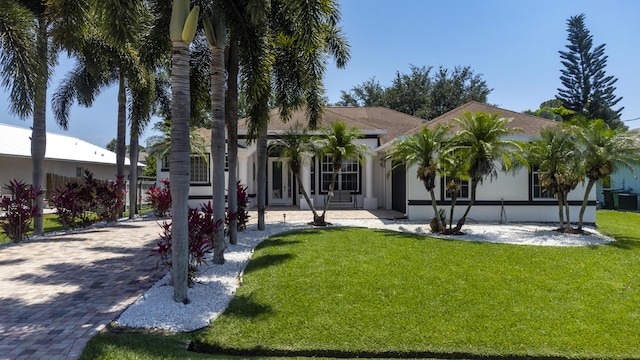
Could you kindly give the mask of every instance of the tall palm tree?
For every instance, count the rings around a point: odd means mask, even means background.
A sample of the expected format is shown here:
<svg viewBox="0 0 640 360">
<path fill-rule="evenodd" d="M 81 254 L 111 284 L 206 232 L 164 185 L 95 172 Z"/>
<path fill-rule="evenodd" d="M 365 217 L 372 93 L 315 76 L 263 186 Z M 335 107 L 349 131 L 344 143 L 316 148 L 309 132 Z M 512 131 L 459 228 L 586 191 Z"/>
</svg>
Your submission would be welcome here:
<svg viewBox="0 0 640 360">
<path fill-rule="evenodd" d="M 595 183 L 606 178 L 621 168 L 626 168 L 633 172 L 635 166 L 640 164 L 640 139 L 628 132 L 621 129 L 615 130 L 610 128 L 604 121 L 598 120 L 591 120 L 586 127 L 576 127 L 579 141 L 581 148 L 581 157 L 586 176 L 588 180 L 583 200 L 581 206 L 579 217 L 578 230 L 582 230 L 583 222 L 583 217 L 588 201 L 589 195 Z"/>
<path fill-rule="evenodd" d="M 315 207 L 308 194 L 301 179 L 301 174 L 303 167 L 309 164 L 313 156 L 317 152 L 311 137 L 306 128 L 302 128 L 297 122 L 296 125 L 291 128 L 271 142 L 271 146 L 275 152 L 279 153 L 280 157 L 288 160 L 289 167 L 294 176 L 299 189 L 302 193 L 313 214 L 314 222 L 320 218 Z"/>
<path fill-rule="evenodd" d="M 455 230 L 459 231 L 464 224 L 471 208 L 475 202 L 477 188 L 488 176 L 490 180 L 497 176 L 499 165 L 503 172 L 513 167 L 515 160 L 525 161 L 521 155 L 522 146 L 516 141 L 503 138 L 513 131 L 506 126 L 512 119 L 499 118 L 499 113 L 491 114 L 480 112 L 473 114 L 469 112 L 464 112 L 463 117 L 454 119 L 461 125 L 461 129 L 456 134 L 456 148 L 469 159 L 469 177 L 471 181 L 471 194 L 469 203 L 463 215 L 458 221 Z"/>
<path fill-rule="evenodd" d="M 46 104 L 48 80 L 57 59 L 58 50 L 62 48 L 71 51 L 79 46 L 86 21 L 90 1 L 54 0 L 46 2 L 23 0 L 21 1 L 5 1 L 0 12 L 3 18 L 0 30 L 3 41 L 2 49 L 3 85 L 8 86 L 10 80 L 14 85 L 10 98 L 12 103 L 11 109 L 21 116 L 33 115 L 31 143 L 32 173 L 32 185 L 36 188 L 44 188 L 44 177 L 43 166 L 46 147 Z M 34 234 L 43 234 L 43 221 L 42 214 L 44 202 L 44 195 L 40 194 L 33 202 L 38 211 L 34 218 Z M 26 34 L 22 31 L 17 31 L 16 26 L 24 26 L 23 31 L 33 30 L 33 42 L 28 47 L 24 42 Z M 17 71 L 7 76 L 9 71 Z M 10 50 L 6 47 L 16 45 Z M 17 16 L 10 20 L 9 16 Z"/>
<path fill-rule="evenodd" d="M 123 180 L 126 149 L 125 142 L 127 118 L 127 104 L 129 108 L 130 132 L 130 170 L 129 174 L 130 192 L 130 218 L 134 218 L 137 199 L 137 177 L 138 139 L 149 120 L 156 87 L 154 70 L 160 59 L 154 59 L 153 63 L 143 63 L 140 53 L 146 52 L 144 44 L 150 28 L 151 11 L 143 2 L 118 1 L 109 3 L 95 2 L 93 9 L 95 20 L 87 31 L 82 47 L 76 51 L 78 60 L 76 67 L 65 78 L 53 98 L 53 107 L 56 120 L 61 127 L 67 128 L 69 119 L 69 112 L 72 102 L 77 98 L 80 105 L 89 107 L 97 95 L 108 86 L 114 84 L 118 84 L 116 161 L 117 177 Z"/>
<path fill-rule="evenodd" d="M 227 191 L 228 197 L 227 206 L 230 220 L 229 222 L 228 235 L 230 244 L 237 244 L 237 222 L 238 206 L 237 181 L 238 145 L 238 121 L 239 117 L 238 110 L 238 79 L 239 71 L 237 43 L 232 36 L 229 40 L 227 59 L 227 90 L 225 93 L 225 121 L 227 129 L 227 145 L 228 167 L 228 186 Z"/>
<path fill-rule="evenodd" d="M 248 139 L 257 141 L 258 161 L 257 171 L 258 189 L 258 229 L 265 229 L 264 216 L 266 205 L 266 159 L 267 141 L 266 132 L 268 127 L 270 103 L 272 92 L 275 105 L 279 108 L 282 117 L 285 121 L 295 109 L 305 105 L 308 111 L 310 128 L 314 128 L 318 125 L 323 106 L 323 94 L 322 81 L 328 55 L 335 59 L 337 67 L 344 67 L 349 57 L 348 46 L 338 26 L 340 18 L 339 6 L 335 0 L 300 1 L 294 0 L 282 0 L 266 2 L 249 0 L 235 1 L 220 1 L 232 38 L 237 39 L 238 59 L 243 80 L 243 90 L 248 96 Z"/>
<path fill-rule="evenodd" d="M 227 41 L 226 31 L 221 14 L 215 15 L 204 14 L 203 21 L 207 39 L 211 53 L 211 114 L 212 119 L 211 140 L 212 166 L 213 174 L 212 178 L 213 218 L 214 223 L 224 223 L 225 213 L 225 155 L 226 151 L 225 144 L 225 87 L 226 89 L 224 51 Z M 213 236 L 213 242 L 214 250 L 213 263 L 222 265 L 225 261 L 224 254 L 226 246 L 224 236 L 224 226 L 219 226 Z"/>
<path fill-rule="evenodd" d="M 438 125 L 433 130 L 424 125 L 418 133 L 409 136 L 405 138 L 394 141 L 394 147 L 386 158 L 391 159 L 395 167 L 404 165 L 408 167 L 418 165 L 417 178 L 421 180 L 430 195 L 434 216 L 437 220 L 439 229 L 444 229 L 445 227 L 439 214 L 435 192 L 435 181 L 437 177 L 441 172 L 441 163 L 440 158 L 443 153 L 445 153 L 448 146 L 446 136 L 451 126 Z"/>
<path fill-rule="evenodd" d="M 189 46 L 195 35 L 200 7 L 195 7 L 190 11 L 190 5 L 188 0 L 173 0 L 171 20 L 169 32 L 172 43 L 172 57 L 171 80 L 172 95 L 170 169 L 172 204 L 172 272 L 174 287 L 173 301 L 187 303 L 188 257 L 188 197 L 190 182 L 190 160 L 189 129 L 190 115 Z"/>
<path fill-rule="evenodd" d="M 314 225 L 321 226 L 326 225 L 325 216 L 332 198 L 337 176 L 341 169 L 344 161 L 355 158 L 361 165 L 365 157 L 370 153 L 370 149 L 366 144 L 356 143 L 354 141 L 363 137 L 362 132 L 356 128 L 348 128 L 344 122 L 337 121 L 332 123 L 328 129 L 323 129 L 322 134 L 317 141 L 318 151 L 320 156 L 329 158 L 332 166 L 332 175 L 327 194 L 322 215 L 318 217 L 314 216 Z"/>
<path fill-rule="evenodd" d="M 442 174 L 447 178 L 444 187 L 445 193 L 449 194 L 451 201 L 449 219 L 449 229 L 453 229 L 453 219 L 455 207 L 459 192 L 462 188 L 462 182 L 469 180 L 469 169 L 470 163 L 465 151 L 460 151 L 460 149 L 453 148 L 449 149 L 445 149 L 440 156 Z"/>
<path fill-rule="evenodd" d="M 582 171 L 579 163 L 580 159 L 575 133 L 567 127 L 554 127 L 541 130 L 540 138 L 528 143 L 527 158 L 530 165 L 538 169 L 540 185 L 550 194 L 556 197 L 558 202 L 559 228 L 565 229 L 563 209 L 566 205 L 566 228 L 571 229 L 568 207 L 566 200 L 568 193 L 575 188 L 582 177 Z"/>
</svg>

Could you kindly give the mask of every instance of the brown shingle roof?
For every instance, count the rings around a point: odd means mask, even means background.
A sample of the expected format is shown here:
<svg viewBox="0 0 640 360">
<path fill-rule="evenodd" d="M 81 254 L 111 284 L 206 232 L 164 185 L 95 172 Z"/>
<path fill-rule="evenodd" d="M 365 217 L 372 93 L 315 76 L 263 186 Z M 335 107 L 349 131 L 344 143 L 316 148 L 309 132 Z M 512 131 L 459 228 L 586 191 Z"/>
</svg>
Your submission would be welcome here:
<svg viewBox="0 0 640 360">
<path fill-rule="evenodd" d="M 526 114 L 500 108 L 490 105 L 480 103 L 475 101 L 471 101 L 436 118 L 427 123 L 428 127 L 432 128 L 439 124 L 448 124 L 452 125 L 451 133 L 460 129 L 460 124 L 452 119 L 464 117 L 463 112 L 468 111 L 473 114 L 477 112 L 485 112 L 491 114 L 499 113 L 501 118 L 512 118 L 511 122 L 507 124 L 507 128 L 519 128 L 521 129 L 513 134 L 519 136 L 537 136 L 543 128 L 558 125 L 558 122 L 531 115 Z"/>
<path fill-rule="evenodd" d="M 379 136 L 381 145 L 401 135 L 409 133 L 415 128 L 423 124 L 424 120 L 419 118 L 389 109 L 381 107 L 325 107 L 319 126 L 320 128 L 329 126 L 333 122 L 338 121 L 342 121 L 349 127 L 355 127 L 363 131 L 372 130 L 382 130 L 387 132 Z M 280 118 L 280 112 L 276 109 L 272 109 L 270 115 L 269 131 L 287 130 L 296 123 L 306 125 L 308 122 L 304 109 L 294 112 L 291 118 L 287 123 L 283 123 Z M 247 130 L 246 119 L 241 119 L 238 124 L 239 130 Z"/>
</svg>

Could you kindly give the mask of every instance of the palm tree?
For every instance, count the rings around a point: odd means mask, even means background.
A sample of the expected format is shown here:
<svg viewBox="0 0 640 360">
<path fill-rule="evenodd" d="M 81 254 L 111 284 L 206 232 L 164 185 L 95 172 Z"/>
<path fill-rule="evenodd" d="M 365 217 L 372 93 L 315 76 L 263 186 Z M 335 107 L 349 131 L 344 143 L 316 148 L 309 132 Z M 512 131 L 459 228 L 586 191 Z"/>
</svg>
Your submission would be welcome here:
<svg viewBox="0 0 640 360">
<path fill-rule="evenodd" d="M 172 58 L 171 81 L 172 95 L 170 169 L 172 204 L 172 271 L 174 290 L 173 301 L 187 303 L 188 261 L 188 198 L 190 182 L 190 163 L 189 126 L 190 116 L 189 45 L 193 40 L 197 26 L 199 7 L 195 7 L 189 12 L 189 0 L 173 0 L 171 20 L 169 32 L 172 43 Z"/>
<path fill-rule="evenodd" d="M 318 124 L 324 103 L 323 98 L 322 81 L 328 54 L 334 58 L 338 67 L 344 67 L 349 56 L 348 47 L 340 30 L 337 25 L 340 19 L 339 7 L 334 0 L 324 0 L 309 2 L 302 2 L 295 0 L 279 0 L 268 2 L 238 1 L 224 1 L 220 2 L 231 37 L 237 41 L 238 56 L 243 82 L 243 91 L 247 94 L 249 126 L 248 138 L 253 141 L 257 141 L 258 157 L 257 175 L 258 185 L 258 229 L 265 229 L 264 216 L 266 205 L 266 155 L 267 147 L 266 134 L 269 120 L 270 100 L 279 108 L 283 119 L 287 120 L 293 110 L 305 105 L 309 115 L 309 126 L 314 129 Z"/>
<path fill-rule="evenodd" d="M 213 223 L 224 223 L 225 213 L 225 178 L 224 174 L 226 149 L 225 144 L 225 70 L 224 50 L 227 42 L 226 30 L 221 15 L 213 16 L 205 14 L 202 18 L 211 54 L 211 113 L 212 117 L 211 146 L 213 169 L 212 183 L 213 211 Z M 225 261 L 224 252 L 226 246 L 224 236 L 224 227 L 219 226 L 213 236 L 213 242 L 214 250 L 213 263 L 222 265 Z"/>
<path fill-rule="evenodd" d="M 319 226 L 326 226 L 325 217 L 326 213 L 332 198 L 337 176 L 343 165 L 343 161 L 355 158 L 361 165 L 365 157 L 370 153 L 370 149 L 367 145 L 353 142 L 363 137 L 362 131 L 354 127 L 349 129 L 344 122 L 336 121 L 327 129 L 322 130 L 322 134 L 317 141 L 318 145 L 318 152 L 321 157 L 328 157 L 331 162 L 332 170 L 332 176 L 329 185 L 323 212 L 318 218 L 314 213 L 314 225 Z"/>
<path fill-rule="evenodd" d="M 529 164 L 538 169 L 540 185 L 550 194 L 556 197 L 558 202 L 559 220 L 559 229 L 565 229 L 563 208 L 566 204 L 566 219 L 567 229 L 571 228 L 568 207 L 566 200 L 569 191 L 575 188 L 582 177 L 582 172 L 579 162 L 580 160 L 575 133 L 566 127 L 554 127 L 541 130 L 540 138 L 529 143 L 527 151 L 527 155 Z"/>
<path fill-rule="evenodd" d="M 149 120 L 155 93 L 155 63 L 147 64 L 142 62 L 140 55 L 149 26 L 150 12 L 142 3 L 135 3 L 128 1 L 121 1 L 117 3 L 109 3 L 97 2 L 94 11 L 97 15 L 97 21 L 84 40 L 83 46 L 77 50 L 78 62 L 74 68 L 65 78 L 53 97 L 53 109 L 57 123 L 64 128 L 68 127 L 70 107 L 76 98 L 81 106 L 90 107 L 98 94 L 111 84 L 118 84 L 116 160 L 117 175 L 118 179 L 124 179 L 124 166 L 126 150 L 125 142 L 127 111 L 129 106 L 130 134 L 130 170 L 129 174 L 130 190 L 130 218 L 135 217 L 135 209 L 137 201 L 137 181 L 138 139 Z"/>
<path fill-rule="evenodd" d="M 626 131 L 610 129 L 608 125 L 603 121 L 599 120 L 591 120 L 586 127 L 576 127 L 579 141 L 581 148 L 581 160 L 583 164 L 588 181 L 581 207 L 579 217 L 578 230 L 582 230 L 583 224 L 583 217 L 588 201 L 589 195 L 595 183 L 606 178 L 621 168 L 626 168 L 633 172 L 634 166 L 640 164 L 640 141 L 637 137 Z"/>
<path fill-rule="evenodd" d="M 147 138 L 147 153 L 151 156 L 162 159 L 170 155 L 171 145 L 171 121 L 165 119 L 164 121 L 156 122 L 152 128 L 161 134 L 151 136 Z M 189 137 L 190 153 L 203 158 L 208 161 L 206 142 L 203 136 L 198 133 L 195 128 L 191 128 L 189 132 Z"/>
<path fill-rule="evenodd" d="M 311 137 L 306 128 L 302 128 L 298 122 L 295 126 L 291 127 L 288 131 L 278 136 L 271 144 L 272 148 L 275 152 L 279 153 L 280 157 L 288 159 L 289 167 L 295 178 L 299 189 L 302 193 L 304 198 L 311 209 L 313 214 L 314 222 L 320 218 L 315 207 L 308 194 L 301 179 L 301 172 L 303 167 L 309 164 L 316 150 Z"/>
<path fill-rule="evenodd" d="M 448 143 L 445 138 L 451 126 L 438 125 L 433 130 L 424 125 L 419 132 L 408 137 L 399 140 L 395 140 L 393 150 L 387 155 L 386 159 L 391 159 L 395 167 L 405 165 L 408 167 L 418 165 L 417 178 L 423 182 L 425 189 L 429 192 L 434 213 L 439 229 L 444 229 L 445 227 L 439 215 L 436 199 L 435 190 L 435 180 L 441 172 L 441 164 L 440 157 L 447 149 Z"/>
<path fill-rule="evenodd" d="M 445 191 L 451 197 L 451 202 L 449 220 L 449 229 L 453 229 L 453 219 L 456 202 L 460 191 L 462 187 L 462 181 L 469 181 L 469 169 L 470 163 L 465 151 L 460 151 L 460 149 L 453 148 L 449 149 L 445 149 L 441 155 L 441 173 L 446 177 L 446 181 L 444 185 Z"/>
<path fill-rule="evenodd" d="M 463 127 L 456 134 L 456 146 L 469 161 L 469 177 L 471 181 L 471 197 L 464 214 L 458 221 L 455 230 L 459 231 L 466 221 L 469 212 L 475 201 L 477 188 L 488 176 L 490 180 L 497 176 L 498 164 L 503 172 L 514 166 L 514 159 L 525 161 L 520 154 L 522 149 L 519 143 L 513 140 L 503 139 L 513 131 L 505 127 L 512 119 L 499 118 L 499 113 L 491 114 L 480 112 L 473 114 L 469 112 L 464 112 L 463 117 L 454 119 Z"/>
<path fill-rule="evenodd" d="M 89 1 L 60 0 L 43 2 L 23 0 L 3 2 L 1 13 L 0 35 L 3 39 L 1 60 L 4 85 L 14 84 L 10 97 L 12 105 L 10 109 L 22 117 L 33 115 L 31 143 L 32 173 L 32 185 L 36 188 L 44 188 L 44 178 L 43 165 L 46 148 L 46 102 L 48 81 L 52 69 L 57 61 L 57 50 L 61 48 L 71 51 L 79 46 L 87 16 Z M 42 214 L 45 196 L 41 193 L 33 202 L 38 211 L 34 218 L 34 234 L 39 235 L 43 234 L 43 221 Z M 32 40 L 32 44 L 26 44 L 24 40 Z M 24 31 L 34 31 L 28 36 Z M 25 26 L 19 31 L 16 26 Z M 15 71 L 9 75 L 8 71 Z M 10 49 L 6 46 L 15 46 Z"/>
</svg>

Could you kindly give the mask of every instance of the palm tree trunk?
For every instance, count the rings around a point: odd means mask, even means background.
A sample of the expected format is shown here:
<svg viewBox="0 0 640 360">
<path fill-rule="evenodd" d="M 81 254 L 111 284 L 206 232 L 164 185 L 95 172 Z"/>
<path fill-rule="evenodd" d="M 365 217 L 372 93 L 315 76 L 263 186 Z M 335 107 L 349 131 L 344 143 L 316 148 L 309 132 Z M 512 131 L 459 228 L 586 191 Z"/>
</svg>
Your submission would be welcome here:
<svg viewBox="0 0 640 360">
<path fill-rule="evenodd" d="M 437 205 L 436 196 L 433 188 L 429 188 L 428 190 L 430 194 L 432 207 L 434 211 L 435 217 L 436 217 L 439 229 L 443 229 L 445 228 L 445 224 L 443 223 L 438 210 Z"/>
<path fill-rule="evenodd" d="M 562 192 L 559 191 L 557 194 L 558 201 L 559 215 L 559 228 L 561 231 L 564 227 L 564 222 L 563 205 Z"/>
<path fill-rule="evenodd" d="M 222 264 L 225 262 L 224 253 L 226 246 L 224 235 L 225 199 L 225 177 L 224 170 L 226 149 L 225 148 L 225 120 L 224 116 L 225 94 L 225 80 L 224 49 L 219 47 L 211 46 L 211 96 L 212 118 L 211 141 L 212 162 L 213 174 L 212 182 L 213 198 L 213 219 L 214 223 L 222 224 L 215 231 L 213 235 L 213 244 L 214 248 L 213 263 L 218 264 Z"/>
<path fill-rule="evenodd" d="M 595 181 L 591 180 L 589 180 L 586 188 L 580 211 L 579 216 L 578 230 L 581 231 L 583 227 L 583 218 L 588 202 L 589 195 L 595 183 Z"/>
<path fill-rule="evenodd" d="M 478 181 L 477 181 L 473 179 L 471 181 L 471 198 L 467 207 L 463 215 L 458 221 L 456 226 L 455 231 L 460 231 L 462 227 L 465 223 L 470 210 L 473 205 L 475 201 Z"/>
<path fill-rule="evenodd" d="M 174 291 L 174 298 L 176 302 L 188 303 L 187 290 L 189 257 L 188 256 L 188 198 L 190 182 L 190 144 L 189 131 L 190 109 L 189 66 L 189 45 L 183 42 L 173 42 L 172 70 L 171 74 L 172 88 L 172 117 L 170 167 L 170 187 L 172 199 L 172 272 Z"/>
<path fill-rule="evenodd" d="M 450 209 L 450 214 L 449 227 L 450 229 L 454 226 L 452 226 L 454 211 L 455 206 L 457 198 L 457 192 L 455 192 L 452 196 L 451 204 Z"/>
<path fill-rule="evenodd" d="M 258 230 L 265 230 L 266 193 L 267 189 L 267 126 L 265 125 L 264 129 L 260 130 L 260 134 L 257 143 L 257 199 L 258 221 Z"/>
<path fill-rule="evenodd" d="M 31 142 L 32 168 L 32 185 L 35 189 L 44 190 L 44 161 L 46 150 L 46 103 L 48 75 L 48 46 L 46 21 L 40 19 L 37 37 L 37 43 L 40 65 L 43 78 L 36 84 L 33 113 L 33 122 Z M 44 199 L 44 192 L 42 192 L 34 199 L 34 205 L 38 210 L 34 217 L 34 235 L 42 235 L 44 232 L 43 217 Z"/>
<path fill-rule="evenodd" d="M 239 70 L 236 45 L 236 40 L 232 36 L 228 48 L 227 79 L 227 91 L 225 95 L 225 119 L 228 139 L 227 143 L 228 165 L 228 174 L 229 174 L 227 187 L 228 201 L 228 214 L 236 214 L 230 217 L 228 232 L 229 240 L 230 244 L 237 244 L 237 222 L 238 209 L 237 186 L 237 169 L 238 147 L 238 74 Z"/>
<path fill-rule="evenodd" d="M 570 211 L 568 199 L 568 192 L 564 192 L 563 194 L 563 198 L 566 214 L 566 224 L 567 230 L 571 230 Z"/>
<path fill-rule="evenodd" d="M 130 142 L 129 157 L 130 161 L 129 176 L 129 219 L 134 219 L 138 212 L 137 205 L 138 196 L 137 192 L 138 174 L 137 166 L 139 154 L 139 129 L 138 125 L 135 121 L 131 124 L 130 137 Z"/>
<path fill-rule="evenodd" d="M 120 191 L 124 193 L 124 167 L 126 152 L 126 126 L 127 122 L 126 115 L 127 117 L 126 108 L 126 81 L 124 73 L 120 70 L 119 75 L 118 102 L 117 125 L 117 134 L 116 157 L 117 178 L 122 179 Z M 123 209 L 121 207 L 118 211 L 118 217 L 122 216 Z"/>
<path fill-rule="evenodd" d="M 314 216 L 314 225 L 321 226 L 326 226 L 325 216 L 329 206 L 331 200 L 333 196 L 333 192 L 337 178 L 338 173 L 340 169 L 340 166 L 334 166 L 337 164 L 333 164 L 333 170 L 331 184 L 330 182 L 322 215 L 319 217 Z"/>
<path fill-rule="evenodd" d="M 303 184 L 298 170 L 293 173 L 299 188 L 302 193 L 304 198 L 309 206 L 313 214 L 314 221 L 319 218 L 317 211 L 313 203 L 311 202 L 307 192 Z"/>
</svg>

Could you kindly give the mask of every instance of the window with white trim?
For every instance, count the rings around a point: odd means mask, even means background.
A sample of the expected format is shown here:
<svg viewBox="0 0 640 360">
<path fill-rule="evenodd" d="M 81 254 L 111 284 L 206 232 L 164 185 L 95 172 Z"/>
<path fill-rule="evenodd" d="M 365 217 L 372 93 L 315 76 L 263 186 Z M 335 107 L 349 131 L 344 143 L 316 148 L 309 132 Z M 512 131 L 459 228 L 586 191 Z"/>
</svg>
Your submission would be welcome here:
<svg viewBox="0 0 640 360">
<path fill-rule="evenodd" d="M 456 200 L 457 199 L 469 199 L 470 197 L 470 180 L 462 180 L 460 183 L 460 188 L 458 191 Z M 450 200 L 452 199 L 451 195 L 446 189 L 446 185 L 448 180 L 446 176 L 445 175 L 444 182 L 444 190 L 445 200 Z"/>
<path fill-rule="evenodd" d="M 361 167 L 357 159 L 353 158 L 351 159 L 343 160 L 341 168 L 337 175 L 336 183 L 334 186 L 334 190 L 349 190 L 353 193 L 360 193 L 360 181 Z M 321 182 L 321 192 L 327 193 L 332 179 L 333 171 L 332 157 L 328 155 L 323 157 L 320 176 Z"/>
<path fill-rule="evenodd" d="M 208 158 L 209 154 L 205 154 L 204 156 L 200 155 L 191 155 L 190 162 L 191 166 L 190 183 L 210 183 L 210 172 Z"/>
<path fill-rule="evenodd" d="M 551 194 L 540 184 L 539 173 L 538 168 L 534 167 L 531 172 L 532 180 L 531 182 L 532 186 L 532 199 L 554 199 L 555 197 Z"/>
<path fill-rule="evenodd" d="M 161 159 L 161 170 L 164 171 L 169 171 L 170 157 L 167 153 L 166 155 L 163 155 Z"/>
</svg>

